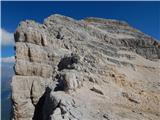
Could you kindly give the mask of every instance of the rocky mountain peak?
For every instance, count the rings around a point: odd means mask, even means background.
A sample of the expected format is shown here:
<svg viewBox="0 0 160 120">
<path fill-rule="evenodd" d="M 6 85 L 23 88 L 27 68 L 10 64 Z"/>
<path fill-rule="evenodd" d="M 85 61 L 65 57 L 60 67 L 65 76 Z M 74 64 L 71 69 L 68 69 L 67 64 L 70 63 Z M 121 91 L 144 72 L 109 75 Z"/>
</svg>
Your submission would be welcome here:
<svg viewBox="0 0 160 120">
<path fill-rule="evenodd" d="M 160 84 L 159 80 L 160 76 L 160 43 L 153 38 L 128 25 L 127 23 L 122 21 L 90 17 L 82 20 L 76 20 L 72 18 L 56 14 L 50 16 L 44 20 L 43 24 L 38 23 L 31 20 L 22 21 L 17 28 L 15 32 L 15 55 L 16 59 L 15 68 L 15 75 L 12 80 L 12 94 L 13 120 L 85 120 L 124 120 L 122 119 L 131 120 L 143 119 L 148 120 L 152 119 L 157 120 L 160 118 L 159 106 L 160 100 L 159 89 Z"/>
</svg>

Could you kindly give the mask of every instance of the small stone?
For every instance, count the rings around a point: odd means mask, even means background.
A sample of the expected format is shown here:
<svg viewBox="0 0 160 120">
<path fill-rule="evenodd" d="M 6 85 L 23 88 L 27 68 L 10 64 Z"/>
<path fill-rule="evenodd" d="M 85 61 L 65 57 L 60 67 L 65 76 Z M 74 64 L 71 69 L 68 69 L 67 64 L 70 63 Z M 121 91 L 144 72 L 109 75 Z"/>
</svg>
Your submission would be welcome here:
<svg viewBox="0 0 160 120">
<path fill-rule="evenodd" d="M 104 95 L 104 94 L 101 88 L 99 87 L 101 86 L 96 85 L 95 84 L 91 90 L 99 94 Z"/>
<path fill-rule="evenodd" d="M 108 114 L 104 114 L 103 117 L 104 118 L 108 120 L 110 120 Z"/>
<path fill-rule="evenodd" d="M 89 81 L 95 83 L 95 79 L 91 77 L 89 77 Z"/>
</svg>

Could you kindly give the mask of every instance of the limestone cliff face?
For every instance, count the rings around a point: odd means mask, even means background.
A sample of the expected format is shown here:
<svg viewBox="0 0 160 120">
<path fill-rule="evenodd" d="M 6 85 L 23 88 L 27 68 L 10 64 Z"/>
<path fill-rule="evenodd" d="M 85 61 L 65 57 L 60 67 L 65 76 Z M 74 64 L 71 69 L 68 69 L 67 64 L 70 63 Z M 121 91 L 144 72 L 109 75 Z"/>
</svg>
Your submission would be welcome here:
<svg viewBox="0 0 160 120">
<path fill-rule="evenodd" d="M 12 104 L 13 110 L 12 120 L 95 120 L 159 120 L 160 118 L 160 43 L 155 40 L 151 37 L 131 27 L 125 22 L 113 20 L 96 18 L 88 18 L 78 21 L 68 17 L 60 15 L 52 15 L 44 20 L 44 24 L 40 24 L 33 21 L 27 20 L 20 23 L 15 33 L 15 53 L 16 60 L 15 67 L 15 75 L 12 80 Z"/>
</svg>

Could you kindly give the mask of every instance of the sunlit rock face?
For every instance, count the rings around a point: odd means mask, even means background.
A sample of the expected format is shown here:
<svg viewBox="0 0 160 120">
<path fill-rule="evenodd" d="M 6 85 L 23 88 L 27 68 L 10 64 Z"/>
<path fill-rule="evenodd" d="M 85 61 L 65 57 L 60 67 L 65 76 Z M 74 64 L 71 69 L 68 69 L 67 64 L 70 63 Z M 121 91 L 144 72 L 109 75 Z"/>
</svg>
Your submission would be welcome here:
<svg viewBox="0 0 160 120">
<path fill-rule="evenodd" d="M 129 26 L 126 22 L 108 19 L 92 18 L 88 18 L 78 21 L 68 17 L 56 14 L 50 16 L 44 20 L 43 25 L 30 20 L 27 20 L 20 23 L 15 32 L 15 52 L 16 62 L 14 67 L 15 75 L 12 79 L 12 120 L 95 120 L 152 120 L 160 120 L 160 43 L 151 37 Z"/>
</svg>

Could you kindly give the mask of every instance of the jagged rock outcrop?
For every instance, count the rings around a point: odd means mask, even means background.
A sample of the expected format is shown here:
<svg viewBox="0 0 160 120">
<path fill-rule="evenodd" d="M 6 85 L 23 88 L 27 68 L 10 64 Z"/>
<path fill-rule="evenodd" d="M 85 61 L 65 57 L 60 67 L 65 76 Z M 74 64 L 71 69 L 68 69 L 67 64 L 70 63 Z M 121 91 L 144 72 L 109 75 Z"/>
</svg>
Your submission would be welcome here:
<svg viewBox="0 0 160 120">
<path fill-rule="evenodd" d="M 13 110 L 12 120 L 95 120 L 159 120 L 160 118 L 160 43 L 149 36 L 131 27 L 127 23 L 120 21 L 107 19 L 93 18 L 87 18 L 79 21 L 68 17 L 55 14 L 45 19 L 43 25 L 30 20 L 27 20 L 20 23 L 15 33 L 15 53 L 16 61 L 14 69 L 15 69 L 15 75 L 12 80 L 12 106 Z"/>
</svg>

